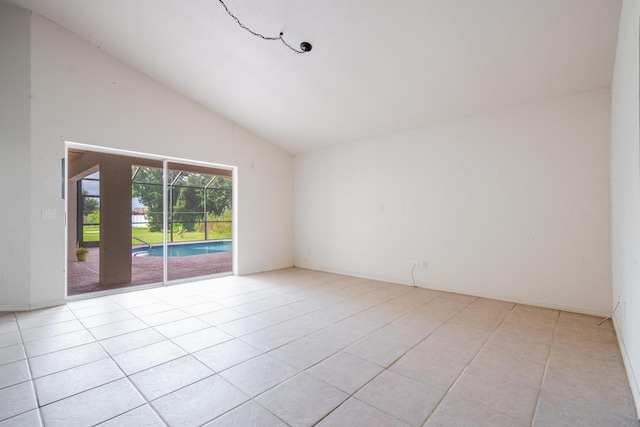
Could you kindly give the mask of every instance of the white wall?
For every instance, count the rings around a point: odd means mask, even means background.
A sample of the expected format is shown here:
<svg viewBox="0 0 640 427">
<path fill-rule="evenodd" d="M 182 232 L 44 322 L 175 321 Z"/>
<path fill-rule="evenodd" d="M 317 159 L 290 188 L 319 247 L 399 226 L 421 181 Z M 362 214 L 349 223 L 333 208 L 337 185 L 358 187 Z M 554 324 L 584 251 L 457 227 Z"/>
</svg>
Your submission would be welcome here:
<svg viewBox="0 0 640 427">
<path fill-rule="evenodd" d="M 420 286 L 602 315 L 611 310 L 609 254 L 609 121 L 610 90 L 603 89 L 506 111 L 295 156 L 295 265 L 411 284 L 412 259 L 419 261 L 414 277 Z M 428 269 L 423 268 L 423 260 L 428 260 Z"/>
<path fill-rule="evenodd" d="M 612 157 L 611 162 L 612 246 L 613 298 L 614 304 L 620 303 L 614 317 L 615 323 L 633 394 L 640 415 L 640 238 L 640 125 L 639 86 L 640 70 L 638 64 L 640 47 L 638 37 L 639 32 L 640 0 L 625 0 L 623 4 L 612 88 Z"/>
<path fill-rule="evenodd" d="M 30 253 L 30 225 L 26 214 L 31 210 L 29 200 L 23 196 L 29 193 L 30 183 L 30 151 L 29 147 L 30 131 L 29 113 L 30 67 L 29 47 L 30 43 L 30 12 L 0 3 L 0 179 L 2 191 L 2 203 L 0 209 L 0 306 L 13 306 L 29 299 L 30 291 L 29 257 Z"/>
<path fill-rule="evenodd" d="M 293 159 L 291 155 L 107 55 L 64 29 L 35 14 L 31 21 L 31 144 L 23 142 L 31 154 L 29 161 L 15 162 L 3 157 L 2 164 L 16 173 L 30 173 L 31 182 L 21 194 L 4 200 L 12 206 L 23 202 L 25 193 L 30 195 L 30 217 L 25 228 L 32 231 L 30 264 L 20 266 L 17 273 L 30 278 L 31 298 L 20 303 L 33 307 L 59 302 L 64 296 L 64 203 L 60 195 L 61 178 L 60 161 L 64 154 L 64 140 L 228 165 L 238 167 L 238 195 L 239 235 L 235 237 L 239 250 L 238 273 L 242 274 L 292 266 L 292 193 Z M 57 209 L 57 219 L 43 220 L 40 213 L 43 208 Z M 20 286 L 17 282 L 4 284 L 11 289 Z M 3 99 L 2 108 L 7 108 Z"/>
</svg>

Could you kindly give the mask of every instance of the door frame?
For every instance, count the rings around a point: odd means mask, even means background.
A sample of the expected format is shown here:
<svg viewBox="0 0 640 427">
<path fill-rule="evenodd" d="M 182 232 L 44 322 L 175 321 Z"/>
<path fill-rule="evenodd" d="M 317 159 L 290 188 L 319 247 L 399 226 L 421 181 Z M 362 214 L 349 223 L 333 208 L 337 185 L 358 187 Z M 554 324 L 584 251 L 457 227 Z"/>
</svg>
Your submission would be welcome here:
<svg viewBox="0 0 640 427">
<path fill-rule="evenodd" d="M 126 292 L 181 283 L 190 281 L 210 278 L 212 276 L 199 276 L 192 278 L 169 281 L 167 275 L 167 234 L 168 218 L 167 213 L 168 209 L 167 202 L 167 172 L 169 163 L 230 171 L 232 180 L 232 275 L 238 276 L 238 261 L 239 257 L 238 244 L 239 227 L 238 220 L 238 167 L 230 165 L 180 158 L 158 154 L 146 153 L 87 144 L 65 141 L 64 174 L 63 190 L 65 198 L 64 249 L 65 274 L 64 278 L 65 300 L 88 298 L 103 295 Z M 163 167 L 163 208 L 164 212 L 163 241 L 164 250 L 163 263 L 163 278 L 162 283 L 157 283 L 132 287 L 117 288 L 112 290 L 101 291 L 78 295 L 68 296 L 68 272 L 67 268 L 70 256 L 69 239 L 68 229 L 70 225 L 77 226 L 69 223 L 69 195 L 67 191 L 69 180 L 69 150 L 78 150 L 99 153 L 125 156 L 158 161 L 162 161 Z"/>
</svg>

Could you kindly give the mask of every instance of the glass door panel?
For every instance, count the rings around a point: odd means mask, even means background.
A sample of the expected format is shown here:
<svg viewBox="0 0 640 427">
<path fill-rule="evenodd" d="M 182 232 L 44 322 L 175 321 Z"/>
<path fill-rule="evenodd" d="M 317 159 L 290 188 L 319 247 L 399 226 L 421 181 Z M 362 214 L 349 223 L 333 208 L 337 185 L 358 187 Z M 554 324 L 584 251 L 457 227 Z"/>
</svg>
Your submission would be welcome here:
<svg viewBox="0 0 640 427">
<path fill-rule="evenodd" d="M 157 168 L 134 165 L 132 166 L 131 233 L 132 269 L 132 282 L 138 284 L 162 283 L 164 279 L 163 270 L 163 258 L 162 254 L 163 242 L 164 209 L 163 202 L 163 168 Z"/>
<path fill-rule="evenodd" d="M 86 248 L 91 247 L 98 247 L 100 239 L 100 190 L 99 185 L 100 183 L 99 172 L 96 172 L 78 181 L 78 197 L 77 201 L 78 211 L 78 245 Z"/>
<path fill-rule="evenodd" d="M 231 252 L 232 241 L 231 224 L 232 201 L 230 176 L 215 175 L 215 170 L 172 163 L 168 171 L 167 190 L 168 209 L 167 242 L 167 279 L 171 281 L 223 273 L 232 271 Z"/>
</svg>

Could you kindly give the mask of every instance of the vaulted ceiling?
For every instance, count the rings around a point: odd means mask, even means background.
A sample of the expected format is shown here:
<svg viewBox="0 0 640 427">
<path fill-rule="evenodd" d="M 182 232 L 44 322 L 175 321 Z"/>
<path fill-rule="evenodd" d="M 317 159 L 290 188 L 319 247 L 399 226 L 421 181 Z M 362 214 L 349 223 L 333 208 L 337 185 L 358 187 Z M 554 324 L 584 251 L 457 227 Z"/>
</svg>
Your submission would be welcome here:
<svg viewBox="0 0 640 427">
<path fill-rule="evenodd" d="M 283 32 L 283 39 L 296 48 L 305 40 L 314 46 L 309 53 L 297 54 L 278 41 L 265 41 L 245 31 L 229 16 L 220 0 L 7 0 L 53 20 L 112 56 L 293 153 L 436 124 L 611 85 L 621 1 L 615 0 L 224 0 L 230 11 L 254 31 L 271 37 Z"/>
</svg>

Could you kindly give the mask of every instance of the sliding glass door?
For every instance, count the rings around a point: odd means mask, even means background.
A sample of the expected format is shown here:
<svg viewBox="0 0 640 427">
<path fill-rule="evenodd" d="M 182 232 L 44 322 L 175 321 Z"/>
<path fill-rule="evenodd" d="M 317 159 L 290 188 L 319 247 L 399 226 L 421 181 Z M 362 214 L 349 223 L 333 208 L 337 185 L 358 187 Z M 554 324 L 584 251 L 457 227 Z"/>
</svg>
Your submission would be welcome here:
<svg viewBox="0 0 640 427">
<path fill-rule="evenodd" d="M 92 151 L 76 144 L 69 144 L 68 164 L 68 212 L 73 210 L 77 214 L 69 215 L 68 234 L 68 245 L 87 249 L 90 262 L 77 260 L 72 251 L 68 251 L 68 295 L 99 291 L 138 285 L 156 284 L 232 272 L 233 223 L 232 170 L 216 166 L 148 157 L 140 157 L 111 152 Z"/>
</svg>

